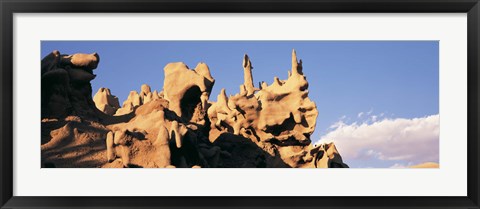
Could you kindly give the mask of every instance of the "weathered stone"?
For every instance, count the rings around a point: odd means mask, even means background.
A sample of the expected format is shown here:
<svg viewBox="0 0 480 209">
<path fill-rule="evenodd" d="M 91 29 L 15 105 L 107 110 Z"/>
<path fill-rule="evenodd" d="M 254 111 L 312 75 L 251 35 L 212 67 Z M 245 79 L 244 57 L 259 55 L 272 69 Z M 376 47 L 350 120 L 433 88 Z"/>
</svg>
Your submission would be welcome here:
<svg viewBox="0 0 480 209">
<path fill-rule="evenodd" d="M 106 142 L 107 148 L 107 160 L 110 162 L 112 162 L 116 157 L 114 146 L 114 137 L 113 132 L 109 131 L 107 134 Z"/>
<path fill-rule="evenodd" d="M 318 114 L 316 104 L 308 98 L 308 84 L 302 68 L 302 60 L 298 61 L 296 53 L 292 51 L 292 65 L 286 81 L 274 76 L 271 86 L 262 81 L 257 89 L 253 84 L 252 64 L 247 54 L 243 58 L 244 81 L 239 81 L 239 93 L 228 97 L 225 89 L 221 89 L 216 102 L 208 101 L 215 81 L 206 63 L 199 63 L 193 71 L 183 63 L 169 63 L 164 68 L 165 77 L 163 91 L 154 91 L 146 84 L 142 85 L 139 92 L 131 91 L 120 109 L 117 98 L 106 88 L 100 88 L 92 100 L 90 80 L 95 78 L 92 71 L 98 64 L 99 59 L 98 54 L 61 55 L 57 50 L 42 59 L 42 116 L 48 116 L 42 120 L 42 142 L 50 136 L 51 141 L 42 145 L 42 165 L 51 165 L 63 167 L 68 163 L 55 153 L 61 153 L 62 148 L 77 147 L 76 143 L 85 143 L 92 141 L 101 145 L 105 153 L 88 155 L 89 160 L 71 157 L 72 161 L 68 166 L 82 165 L 100 167 L 188 168 L 231 167 L 245 167 L 318 168 L 347 167 L 333 143 L 312 146 L 310 136 L 314 131 Z M 51 132 L 43 133 L 43 126 L 54 127 Z M 45 152 L 50 153 L 47 159 L 43 158 Z M 101 159 L 94 158 L 101 155 Z"/>
<path fill-rule="evenodd" d="M 99 57 L 97 53 L 86 54 L 61 55 L 59 51 L 55 50 L 41 60 L 41 86 L 42 118 L 60 118 L 70 115 L 74 115 L 92 118 L 96 118 L 98 111 L 96 108 L 91 96 L 91 86 L 90 81 L 95 78 L 92 70 L 96 68 L 99 62 Z"/>
<path fill-rule="evenodd" d="M 214 79 L 210 76 L 210 71 L 207 65 L 200 62 L 194 70 L 189 69 L 184 63 L 178 62 L 176 63 L 170 63 L 165 66 L 164 71 L 165 75 L 163 91 L 164 93 L 164 98 L 169 101 L 169 109 L 176 113 L 177 116 L 185 118 L 186 120 L 201 124 L 204 123 L 203 117 L 208 98 L 214 83 Z"/>
<path fill-rule="evenodd" d="M 93 99 L 94 103 L 95 101 L 95 106 L 101 111 L 108 115 L 114 115 L 116 111 L 120 108 L 118 98 L 115 96 L 111 94 L 110 89 L 106 88 L 100 88 L 95 95 Z"/>
</svg>

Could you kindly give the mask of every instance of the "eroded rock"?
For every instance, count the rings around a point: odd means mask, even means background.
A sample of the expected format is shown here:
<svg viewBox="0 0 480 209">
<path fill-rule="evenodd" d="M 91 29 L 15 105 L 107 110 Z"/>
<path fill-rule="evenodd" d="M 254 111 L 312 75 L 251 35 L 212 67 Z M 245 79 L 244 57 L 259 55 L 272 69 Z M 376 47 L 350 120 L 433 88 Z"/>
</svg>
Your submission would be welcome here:
<svg viewBox="0 0 480 209">
<path fill-rule="evenodd" d="M 96 118 L 97 110 L 91 96 L 92 91 L 90 81 L 95 78 L 93 71 L 97 66 L 99 62 L 99 55 L 95 53 L 91 54 L 82 54 L 64 55 L 56 50 L 51 53 L 42 59 L 41 64 L 41 86 L 42 118 L 61 118 L 70 115 L 75 115 L 87 118 Z"/>
<path fill-rule="evenodd" d="M 308 82 L 303 74 L 302 61 L 297 60 L 296 52 L 292 50 L 292 65 L 286 80 L 281 80 L 276 76 L 270 86 L 262 81 L 260 89 L 253 86 L 252 65 L 249 58 L 246 54 L 243 59 L 244 77 L 244 82 L 240 87 L 240 92 L 228 98 L 223 88 L 217 98 L 217 102 L 213 102 L 208 111 L 208 116 L 211 123 L 209 138 L 211 142 L 215 142 L 223 134 L 228 133 L 240 136 L 250 140 L 271 156 L 280 158 L 290 167 L 316 167 L 314 159 L 319 151 L 313 154 L 310 137 L 315 128 L 318 112 L 315 103 L 308 98 Z"/>
<path fill-rule="evenodd" d="M 191 121 L 200 124 L 205 124 L 204 115 L 206 111 L 206 106 L 210 93 L 215 81 L 211 75 L 208 66 L 204 63 L 199 63 L 194 70 L 189 69 L 188 66 L 180 62 L 175 63 L 170 63 L 166 65 L 164 69 L 165 77 L 163 91 L 164 98 L 170 102 L 169 109 L 176 113 L 178 117 L 181 117 L 188 121 Z"/>
<path fill-rule="evenodd" d="M 302 60 L 298 61 L 294 50 L 292 54 L 292 64 L 286 80 L 275 77 L 270 85 L 261 81 L 258 88 L 254 86 L 253 67 L 249 57 L 244 55 L 242 65 L 244 76 L 243 83 L 239 82 L 239 93 L 229 97 L 224 89 L 220 90 L 216 103 L 208 100 L 215 81 L 206 63 L 199 63 L 193 70 L 181 62 L 167 64 L 164 69 L 165 78 L 163 90 L 159 92 L 150 88 L 147 84 L 142 85 L 139 92 L 132 90 L 120 109 L 118 99 L 106 88 L 100 88 L 92 101 L 90 81 L 96 77 L 91 71 L 98 66 L 99 58 L 97 53 L 89 54 L 61 55 L 57 50 L 42 59 L 42 116 L 48 116 L 42 120 L 42 167 L 73 167 L 78 166 L 89 167 L 128 168 L 132 167 L 155 168 L 209 168 L 213 167 L 270 168 L 317 168 L 348 167 L 343 161 L 335 145 L 331 143 L 312 146 L 310 136 L 314 131 L 318 114 L 316 104 L 308 98 L 308 84 L 302 68 Z M 91 154 L 86 153 L 91 142 L 95 149 Z M 80 151 L 86 156 L 78 157 L 71 150 Z M 66 161 L 63 156 L 70 157 Z"/>
<path fill-rule="evenodd" d="M 151 92 L 151 88 L 148 84 L 143 84 L 141 87 L 140 94 L 136 91 L 130 91 L 130 92 L 126 100 L 123 102 L 122 107 L 117 110 L 115 114 L 116 115 L 118 116 L 128 114 L 134 111 L 136 107 L 138 107 L 151 101 L 156 100 L 163 98 L 163 96 L 156 91 Z"/>
<path fill-rule="evenodd" d="M 95 104 L 96 107 L 101 111 L 108 115 L 114 115 L 116 112 L 120 107 L 118 99 L 116 96 L 112 95 L 110 89 L 106 88 L 100 88 L 94 96 L 93 100 Z"/>
</svg>

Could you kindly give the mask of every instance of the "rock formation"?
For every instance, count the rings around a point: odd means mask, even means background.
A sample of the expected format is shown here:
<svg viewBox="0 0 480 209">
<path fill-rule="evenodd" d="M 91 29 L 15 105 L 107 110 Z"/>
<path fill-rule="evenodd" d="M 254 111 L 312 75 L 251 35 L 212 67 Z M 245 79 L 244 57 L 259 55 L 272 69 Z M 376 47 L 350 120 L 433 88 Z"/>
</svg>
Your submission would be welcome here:
<svg viewBox="0 0 480 209">
<path fill-rule="evenodd" d="M 165 74 L 164 87 L 164 98 L 170 102 L 169 109 L 176 113 L 178 117 L 181 117 L 187 120 L 187 122 L 191 121 L 200 124 L 204 124 L 204 118 L 207 104 L 210 93 L 215 81 L 211 75 L 208 66 L 204 63 L 199 63 L 194 70 L 190 70 L 184 63 L 179 62 L 175 63 L 170 63 L 165 66 L 164 70 Z"/>
<path fill-rule="evenodd" d="M 119 107 L 120 109 L 118 98 L 115 96 L 111 94 L 110 89 L 106 88 L 100 88 L 97 92 L 93 98 L 96 107 L 101 111 L 108 115 L 114 115 Z"/>
<path fill-rule="evenodd" d="M 227 98 L 224 88 L 217 98 L 217 102 L 214 102 L 208 110 L 208 116 L 211 123 L 211 128 L 209 136 L 210 141 L 214 143 L 223 134 L 231 134 L 242 137 L 255 143 L 269 154 L 269 157 L 279 158 L 290 167 L 315 167 L 315 157 L 319 151 L 311 146 L 310 136 L 313 132 L 315 128 L 318 113 L 315 103 L 308 98 L 308 83 L 302 71 L 302 61 L 298 62 L 295 51 L 292 52 L 292 67 L 287 80 L 281 80 L 275 77 L 273 83 L 269 86 L 263 84 L 262 88 L 258 89 L 253 88 L 252 65 L 246 54 L 243 61 L 245 83 L 239 87 L 241 92 L 229 98 Z M 255 90 L 259 91 L 254 94 Z"/>
<path fill-rule="evenodd" d="M 243 62 L 244 74 L 244 82 L 243 87 L 240 87 L 242 92 L 242 90 L 246 91 L 246 95 L 248 96 L 253 94 L 254 93 L 254 89 L 252 72 L 253 66 L 252 68 L 251 62 L 249 59 L 248 54 L 247 56 L 245 53 Z"/>
<path fill-rule="evenodd" d="M 41 86 L 42 118 L 48 117 L 53 118 L 63 118 L 71 114 L 89 117 L 96 115 L 96 108 L 91 95 L 92 91 L 90 81 L 96 77 L 93 73 L 99 62 L 99 57 L 97 53 L 89 54 L 79 54 L 69 55 L 61 54 L 57 49 L 41 60 Z"/>
<path fill-rule="evenodd" d="M 122 108 L 120 108 L 116 111 L 115 115 L 119 116 L 120 115 L 124 115 L 133 112 L 135 108 L 139 106 L 147 103 L 151 101 L 159 99 L 163 97 L 161 93 L 159 93 L 155 90 L 154 92 L 151 92 L 151 88 L 148 84 L 144 84 L 141 86 L 141 90 L 139 94 L 137 91 L 131 91 L 128 96 L 128 97 L 123 103 Z"/>
<path fill-rule="evenodd" d="M 140 96 L 137 91 L 130 91 L 130 92 L 127 98 L 123 103 L 121 108 L 120 108 L 116 111 L 115 115 L 122 115 L 130 113 L 135 109 L 133 108 L 140 106 L 141 104 L 141 100 Z"/>
<path fill-rule="evenodd" d="M 308 98 L 308 83 L 303 73 L 302 61 L 297 61 L 295 50 L 292 54 L 292 66 L 285 81 L 275 77 L 271 86 L 262 81 L 257 89 L 254 85 L 252 62 L 246 54 L 242 63 L 244 78 L 238 94 L 228 97 L 223 88 L 214 103 L 208 100 L 215 81 L 206 63 L 199 63 L 193 70 L 181 62 L 167 64 L 164 69 L 164 86 L 161 92 L 154 91 L 146 84 L 142 85 L 139 92 L 132 90 L 120 109 L 117 97 L 112 95 L 109 88 L 100 88 L 92 101 L 90 81 L 96 77 L 91 71 L 98 66 L 99 56 L 95 54 L 60 55 L 59 51 L 54 51 L 42 60 L 42 167 L 116 167 L 185 168 L 240 167 L 270 168 L 279 167 L 314 168 L 347 167 L 334 144 L 311 145 L 310 135 L 314 132 L 318 113 L 315 103 Z"/>
</svg>

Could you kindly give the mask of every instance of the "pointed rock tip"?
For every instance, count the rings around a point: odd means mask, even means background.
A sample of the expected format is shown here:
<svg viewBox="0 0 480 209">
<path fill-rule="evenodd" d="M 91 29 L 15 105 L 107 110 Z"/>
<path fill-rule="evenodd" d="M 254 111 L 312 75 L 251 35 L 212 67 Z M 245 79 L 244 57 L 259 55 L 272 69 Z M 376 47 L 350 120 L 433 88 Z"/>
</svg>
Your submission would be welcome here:
<svg viewBox="0 0 480 209">
<path fill-rule="evenodd" d="M 214 80 L 210 72 L 210 70 L 207 64 L 203 62 L 199 62 L 195 68 L 194 70 L 197 74 L 201 75 L 209 80 L 213 82 Z"/>
<path fill-rule="evenodd" d="M 242 63 L 244 68 L 248 67 L 250 64 L 251 66 L 249 58 L 247 54 L 244 54 L 243 63 Z"/>
</svg>

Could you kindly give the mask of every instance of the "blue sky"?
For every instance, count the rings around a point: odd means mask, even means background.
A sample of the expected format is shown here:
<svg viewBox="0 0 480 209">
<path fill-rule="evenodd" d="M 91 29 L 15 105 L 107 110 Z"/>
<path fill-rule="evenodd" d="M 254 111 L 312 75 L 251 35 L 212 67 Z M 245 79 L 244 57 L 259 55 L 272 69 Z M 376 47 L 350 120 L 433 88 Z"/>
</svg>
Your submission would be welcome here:
<svg viewBox="0 0 480 209">
<path fill-rule="evenodd" d="M 331 126 L 341 121 L 348 125 L 356 123 L 371 124 L 383 118 L 421 118 L 439 113 L 439 41 L 42 41 L 41 58 L 55 49 L 64 54 L 97 52 L 100 56 L 100 65 L 94 72 L 98 76 L 92 82 L 93 94 L 101 87 L 111 88 L 111 93 L 119 97 L 121 103 L 125 100 L 131 90 L 139 90 L 143 83 L 149 84 L 154 89 L 161 90 L 163 85 L 163 68 L 167 63 L 182 61 L 192 68 L 199 62 L 205 62 L 210 68 L 212 75 L 216 80 L 210 100 L 215 100 L 221 88 L 225 88 L 228 95 L 238 93 L 239 85 L 243 83 L 242 59 L 244 54 L 248 54 L 252 62 L 253 68 L 254 83 L 257 87 L 260 80 L 271 84 L 275 75 L 284 80 L 291 65 L 291 50 L 296 49 L 298 58 L 303 60 L 303 69 L 309 83 L 309 96 L 317 105 L 319 113 L 316 130 L 312 137 L 312 141 L 316 141 L 338 126 Z M 379 167 L 387 167 L 388 163 L 378 162 Z"/>
</svg>

